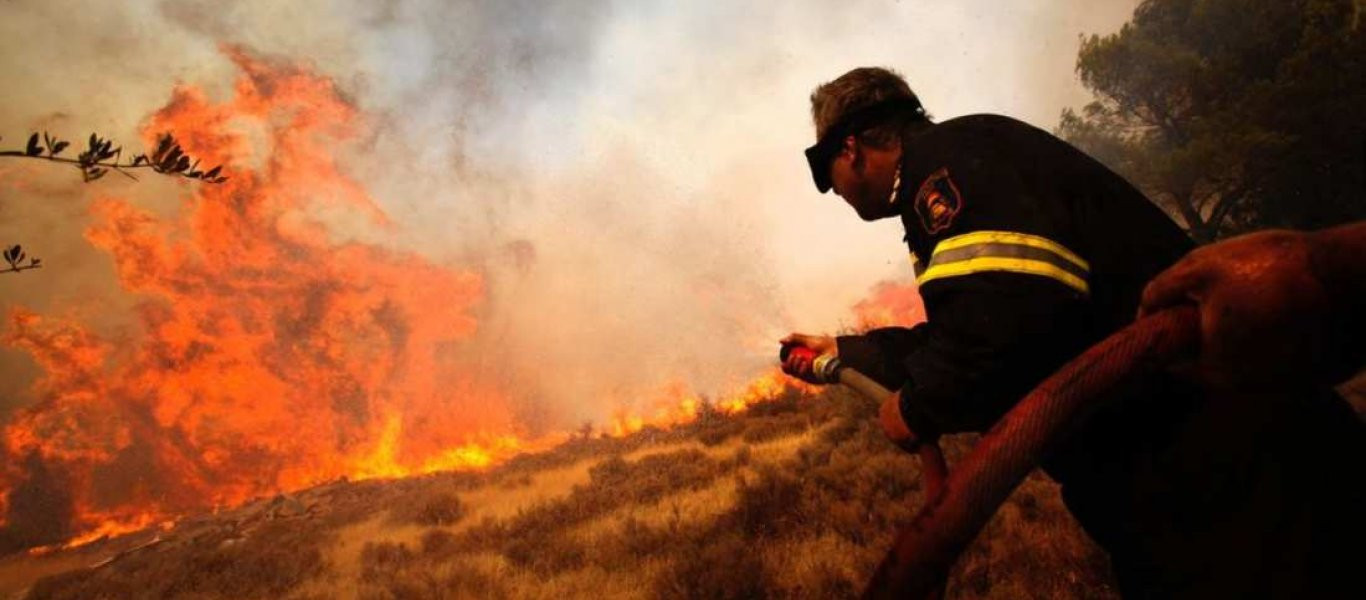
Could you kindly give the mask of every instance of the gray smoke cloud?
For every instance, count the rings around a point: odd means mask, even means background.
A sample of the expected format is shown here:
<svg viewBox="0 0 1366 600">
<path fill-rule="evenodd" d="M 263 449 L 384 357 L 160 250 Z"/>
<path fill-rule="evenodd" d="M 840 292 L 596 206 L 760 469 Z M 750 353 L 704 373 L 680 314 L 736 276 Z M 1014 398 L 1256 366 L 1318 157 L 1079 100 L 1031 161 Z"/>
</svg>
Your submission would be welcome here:
<svg viewBox="0 0 1366 600">
<path fill-rule="evenodd" d="M 135 145 L 139 123 L 182 81 L 226 97 L 237 74 L 220 49 L 226 43 L 278 60 L 307 64 L 333 80 L 361 111 L 367 134 L 360 144 L 337 149 L 347 168 L 396 223 L 384 231 L 325 214 L 339 236 L 420 252 L 438 263 L 481 270 L 490 284 L 473 347 L 483 376 L 517 389 L 527 421 L 541 429 L 600 419 L 676 377 L 706 392 L 746 378 L 787 330 L 831 331 L 844 325 L 848 309 L 876 280 L 907 275 L 898 223 L 862 224 L 838 198 L 813 192 L 799 151 L 812 140 L 806 99 L 812 88 L 857 65 L 885 65 L 901 71 L 937 118 L 985 111 L 1007 113 L 1050 129 L 1062 108 L 1086 101 L 1072 71 L 1080 33 L 1114 30 L 1132 12 L 1135 0 L 999 3 L 994 1 L 791 3 L 308 1 L 71 2 L 0 1 L 0 147 L 17 147 L 30 130 L 45 128 L 79 140 L 92 129 Z M 133 338 L 132 299 L 117 290 L 111 261 L 83 238 L 87 203 L 102 195 L 124 196 L 149 209 L 171 215 L 189 190 L 173 182 L 113 178 L 83 186 L 74 170 L 0 161 L 0 242 L 21 242 L 49 265 L 44 270 L 0 277 L 4 305 L 75 316 L 110 336 Z M 0 349 L 0 417 L 28 401 L 35 369 L 22 352 Z"/>
</svg>

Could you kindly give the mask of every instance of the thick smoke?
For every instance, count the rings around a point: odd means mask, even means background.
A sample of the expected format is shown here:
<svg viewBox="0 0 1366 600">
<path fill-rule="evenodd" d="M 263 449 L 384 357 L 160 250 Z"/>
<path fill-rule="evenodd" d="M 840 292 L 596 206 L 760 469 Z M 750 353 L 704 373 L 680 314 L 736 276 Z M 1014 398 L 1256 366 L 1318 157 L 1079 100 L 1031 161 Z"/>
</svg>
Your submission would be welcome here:
<svg viewBox="0 0 1366 600">
<path fill-rule="evenodd" d="M 484 298 L 470 310 L 478 325 L 459 349 L 470 378 L 506 391 L 519 421 L 532 433 L 569 428 L 639 401 L 680 379 L 701 392 L 715 392 L 754 374 L 781 335 L 792 329 L 816 331 L 855 325 L 847 312 L 875 282 L 908 271 L 896 223 L 862 224 L 836 197 L 815 195 L 798 153 L 811 139 L 806 100 L 812 87 L 856 65 L 879 64 L 900 69 L 939 118 L 981 111 L 1005 112 L 1051 128 L 1060 109 L 1083 99 L 1072 75 L 1077 33 L 1112 30 L 1135 2 L 1065 2 L 1048 9 L 995 3 L 861 2 L 791 6 L 617 2 L 150 2 L 87 3 L 7 1 L 0 24 L 0 147 L 15 147 L 34 128 L 80 139 L 92 129 L 137 147 L 142 125 L 180 82 L 198 86 L 216 101 L 231 97 L 237 70 L 225 47 L 308 69 L 331 80 L 358 115 L 359 136 L 333 149 L 345 174 L 361 183 L 386 218 L 381 224 L 356 211 L 324 209 L 315 214 L 337 243 L 355 241 L 422 256 L 438 265 L 482 276 Z M 156 215 L 175 216 L 191 189 L 158 178 L 81 185 L 77 173 L 50 165 L 0 162 L 0 243 L 20 243 L 48 264 L 43 270 L 0 277 L 7 305 L 90 325 L 106 340 L 139 340 L 138 296 L 119 290 L 111 257 L 86 238 L 97 198 L 122 197 Z M 0 420 L 42 398 L 30 385 L 43 369 L 24 348 L 0 349 Z M 33 497 L 61 497 L 45 471 Z"/>
<path fill-rule="evenodd" d="M 486 269 L 491 287 L 483 329 L 491 367 L 534 389 L 544 405 L 527 408 L 571 420 L 591 419 L 622 399 L 598 397 L 670 374 L 713 386 L 787 328 L 833 329 L 873 281 L 904 272 L 895 224 L 860 224 L 836 198 L 812 194 L 797 151 L 809 141 L 805 96 L 814 85 L 858 64 L 884 64 L 901 69 L 940 117 L 980 110 L 1007 111 L 1048 127 L 1061 107 L 1078 97 L 1070 72 L 1078 33 L 1112 27 L 1126 16 L 1133 2 L 1067 3 L 1047 9 L 1021 5 L 860 2 L 765 11 L 758 5 L 546 2 L 255 2 L 108 3 L 12 2 L 6 4 L 3 77 L 7 90 L 0 132 L 11 142 L 38 126 L 76 137 L 93 128 L 132 142 L 136 126 L 179 80 L 227 94 L 233 67 L 218 49 L 225 44 L 310 65 L 336 80 L 370 122 L 366 141 L 337 151 L 395 222 L 380 230 L 338 217 L 334 225 L 358 238 L 417 250 L 443 263 Z M 12 302 L 39 310 L 81 311 L 116 330 L 132 301 L 111 289 L 109 264 L 80 237 L 90 195 L 125 193 L 152 207 L 171 211 L 178 192 L 161 182 L 104 182 L 98 191 L 74 184 L 70 172 L 5 164 L 2 233 L 44 258 L 52 271 L 6 282 Z M 22 355 L 7 352 L 7 406 L 14 407 L 32 373 Z"/>
</svg>

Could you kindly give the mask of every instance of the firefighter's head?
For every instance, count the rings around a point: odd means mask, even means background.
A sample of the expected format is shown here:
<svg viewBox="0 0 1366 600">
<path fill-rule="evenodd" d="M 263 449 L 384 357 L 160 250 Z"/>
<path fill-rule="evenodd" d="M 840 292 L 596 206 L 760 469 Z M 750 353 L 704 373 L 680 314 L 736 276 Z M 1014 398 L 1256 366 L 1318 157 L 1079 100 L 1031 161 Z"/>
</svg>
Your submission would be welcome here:
<svg viewBox="0 0 1366 600">
<path fill-rule="evenodd" d="M 889 202 L 901 154 L 901 138 L 908 129 L 928 123 L 929 119 L 919 101 L 902 77 L 893 71 L 884 68 L 866 67 L 852 70 L 836 79 L 818 87 L 811 95 L 812 111 L 818 143 L 807 149 L 806 154 L 817 189 L 823 193 L 831 189 L 846 200 L 864 220 L 869 221 L 897 215 L 900 211 Z"/>
</svg>

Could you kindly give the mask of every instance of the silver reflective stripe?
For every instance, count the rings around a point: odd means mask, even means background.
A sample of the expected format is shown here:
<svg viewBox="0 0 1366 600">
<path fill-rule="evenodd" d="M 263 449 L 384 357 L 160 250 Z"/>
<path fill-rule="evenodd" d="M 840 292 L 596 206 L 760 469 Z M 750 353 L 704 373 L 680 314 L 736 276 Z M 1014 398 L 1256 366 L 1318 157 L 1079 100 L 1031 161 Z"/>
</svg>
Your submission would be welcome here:
<svg viewBox="0 0 1366 600">
<path fill-rule="evenodd" d="M 1028 246 L 998 243 L 983 243 L 955 248 L 935 253 L 927 269 L 940 265 L 968 260 L 980 257 L 1016 258 L 1048 263 L 1085 280 L 1089 274 L 1086 269 L 1046 249 Z"/>
<path fill-rule="evenodd" d="M 1008 272 L 1035 275 L 1051 278 L 1084 294 L 1089 294 L 1089 264 L 1073 251 L 1050 239 L 1035 235 L 1004 231 L 978 231 L 947 238 L 937 243 L 928 264 L 917 276 L 918 283 L 922 283 L 986 272 Z"/>
</svg>

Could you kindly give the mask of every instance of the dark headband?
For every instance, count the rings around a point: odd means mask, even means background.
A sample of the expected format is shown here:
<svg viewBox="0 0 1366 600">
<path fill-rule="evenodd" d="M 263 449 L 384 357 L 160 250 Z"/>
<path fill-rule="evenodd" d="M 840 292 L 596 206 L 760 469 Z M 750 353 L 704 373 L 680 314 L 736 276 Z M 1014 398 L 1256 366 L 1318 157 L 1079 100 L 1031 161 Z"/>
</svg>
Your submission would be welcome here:
<svg viewBox="0 0 1366 600">
<path fill-rule="evenodd" d="M 858 134 L 900 113 L 909 112 L 917 119 L 924 119 L 925 111 L 916 98 L 896 98 L 875 103 L 851 112 L 842 118 L 829 128 L 816 144 L 806 149 L 805 154 L 817 189 L 823 194 L 832 188 L 830 177 L 830 165 L 839 152 L 846 136 Z"/>
</svg>

